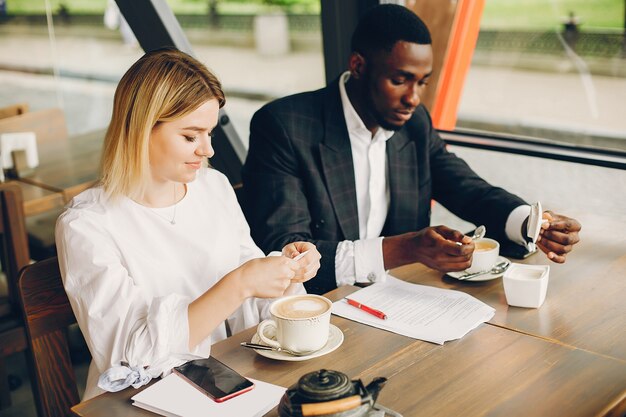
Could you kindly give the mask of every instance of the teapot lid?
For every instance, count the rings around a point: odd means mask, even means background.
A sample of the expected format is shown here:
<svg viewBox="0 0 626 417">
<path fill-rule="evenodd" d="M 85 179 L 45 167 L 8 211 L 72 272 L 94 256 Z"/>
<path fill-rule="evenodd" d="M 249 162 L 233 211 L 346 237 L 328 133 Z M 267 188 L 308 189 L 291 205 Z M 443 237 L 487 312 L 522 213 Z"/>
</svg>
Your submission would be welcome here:
<svg viewBox="0 0 626 417">
<path fill-rule="evenodd" d="M 353 389 L 353 385 L 348 376 L 340 372 L 332 370 L 321 369 L 321 370 L 305 374 L 299 380 L 297 386 L 298 393 L 314 402 L 320 402 L 344 397 L 352 394 Z"/>
</svg>

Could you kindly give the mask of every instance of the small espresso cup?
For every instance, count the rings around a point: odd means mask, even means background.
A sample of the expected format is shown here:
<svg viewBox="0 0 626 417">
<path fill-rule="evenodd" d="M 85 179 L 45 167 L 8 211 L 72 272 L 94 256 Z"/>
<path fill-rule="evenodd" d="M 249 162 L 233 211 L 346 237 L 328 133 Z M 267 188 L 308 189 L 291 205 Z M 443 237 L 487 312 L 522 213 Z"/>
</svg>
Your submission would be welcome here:
<svg viewBox="0 0 626 417">
<path fill-rule="evenodd" d="M 471 266 L 466 271 L 469 273 L 481 272 L 490 270 L 494 265 L 498 258 L 500 245 L 497 241 L 489 238 L 482 238 L 474 241 L 475 247 L 473 254 L 473 258 Z"/>
<path fill-rule="evenodd" d="M 302 352 L 319 350 L 328 342 L 330 319 L 332 307 L 332 302 L 323 296 L 308 294 L 302 294 L 283 297 L 273 302 L 270 308 L 271 319 L 267 319 L 260 323 L 257 329 L 257 333 L 262 342 L 273 347 L 286 349 L 295 352 Z M 275 339 L 270 336 L 275 335 Z"/>
</svg>

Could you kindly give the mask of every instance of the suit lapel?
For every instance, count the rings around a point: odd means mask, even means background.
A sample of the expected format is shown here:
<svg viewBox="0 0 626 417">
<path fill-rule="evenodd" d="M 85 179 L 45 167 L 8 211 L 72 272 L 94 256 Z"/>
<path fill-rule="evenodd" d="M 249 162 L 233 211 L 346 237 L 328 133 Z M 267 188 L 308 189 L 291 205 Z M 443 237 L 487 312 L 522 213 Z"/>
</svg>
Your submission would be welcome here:
<svg viewBox="0 0 626 417">
<path fill-rule="evenodd" d="M 409 138 L 405 127 L 394 134 L 387 142 L 387 155 L 390 195 L 390 206 L 386 222 L 383 231 L 383 235 L 391 235 L 400 233 L 410 230 L 416 230 L 418 223 L 418 192 L 419 182 L 415 143 Z"/>
<path fill-rule="evenodd" d="M 325 133 L 323 142 L 319 146 L 323 173 L 327 187 L 334 209 L 337 220 L 344 235 L 344 239 L 355 240 L 359 238 L 358 216 L 353 161 L 350 142 L 342 107 L 337 79 L 327 87 L 324 108 Z"/>
</svg>

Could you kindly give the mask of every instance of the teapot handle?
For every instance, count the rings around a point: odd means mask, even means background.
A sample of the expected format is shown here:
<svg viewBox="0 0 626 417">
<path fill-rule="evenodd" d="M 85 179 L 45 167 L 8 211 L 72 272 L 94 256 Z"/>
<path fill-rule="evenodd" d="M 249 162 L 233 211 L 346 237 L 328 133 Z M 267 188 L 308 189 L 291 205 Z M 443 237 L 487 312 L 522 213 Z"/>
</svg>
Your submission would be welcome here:
<svg viewBox="0 0 626 417">
<path fill-rule="evenodd" d="M 316 403 L 312 403 L 302 404 L 301 407 L 302 416 L 306 417 L 313 416 L 319 416 L 342 412 L 361 406 L 363 402 L 363 398 L 358 395 L 348 397 L 331 401 Z"/>
</svg>

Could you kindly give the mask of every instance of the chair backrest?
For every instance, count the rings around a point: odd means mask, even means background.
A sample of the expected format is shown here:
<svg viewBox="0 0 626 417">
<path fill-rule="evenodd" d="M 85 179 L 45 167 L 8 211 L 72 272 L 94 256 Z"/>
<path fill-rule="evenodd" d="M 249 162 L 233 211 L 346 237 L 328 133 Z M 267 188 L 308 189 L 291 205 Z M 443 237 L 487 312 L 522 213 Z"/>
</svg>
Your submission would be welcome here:
<svg viewBox="0 0 626 417">
<path fill-rule="evenodd" d="M 1 261 L 6 277 L 8 289 L 8 304 L 4 304 L 17 312 L 20 312 L 17 290 L 18 275 L 21 269 L 28 264 L 30 260 L 23 204 L 23 199 L 21 189 L 17 184 L 11 183 L 0 183 L 0 232 L 2 245 L 2 257 Z M 0 318 L 5 313 L 0 305 Z"/>
<path fill-rule="evenodd" d="M 5 274 L 7 286 L 7 295 L 0 297 L 0 409 L 11 404 L 11 396 L 7 382 L 5 359 L 6 356 L 27 350 L 27 339 L 21 313 L 17 288 L 18 276 L 20 269 L 29 263 L 29 253 L 24 218 L 22 195 L 21 190 L 18 185 L 10 183 L 0 183 L 0 245 L 1 257 L 0 262 Z"/>
<path fill-rule="evenodd" d="M 20 103 L 0 108 L 0 119 L 19 115 L 23 114 L 27 112 L 29 107 L 27 103 Z"/>
<path fill-rule="evenodd" d="M 65 117 L 63 111 L 57 107 L 49 109 L 29 112 L 15 116 L 0 119 L 0 133 L 29 132 L 35 132 L 38 145 L 40 143 L 54 141 L 67 140 L 68 134 Z"/>
<path fill-rule="evenodd" d="M 20 274 L 19 283 L 19 292 L 25 320 L 32 365 L 33 379 L 32 383 L 39 417 L 71 416 L 70 408 L 80 401 L 70 356 L 67 335 L 67 327 L 76 322 L 74 314 L 63 286 L 57 258 L 55 257 L 25 267 Z"/>
</svg>

